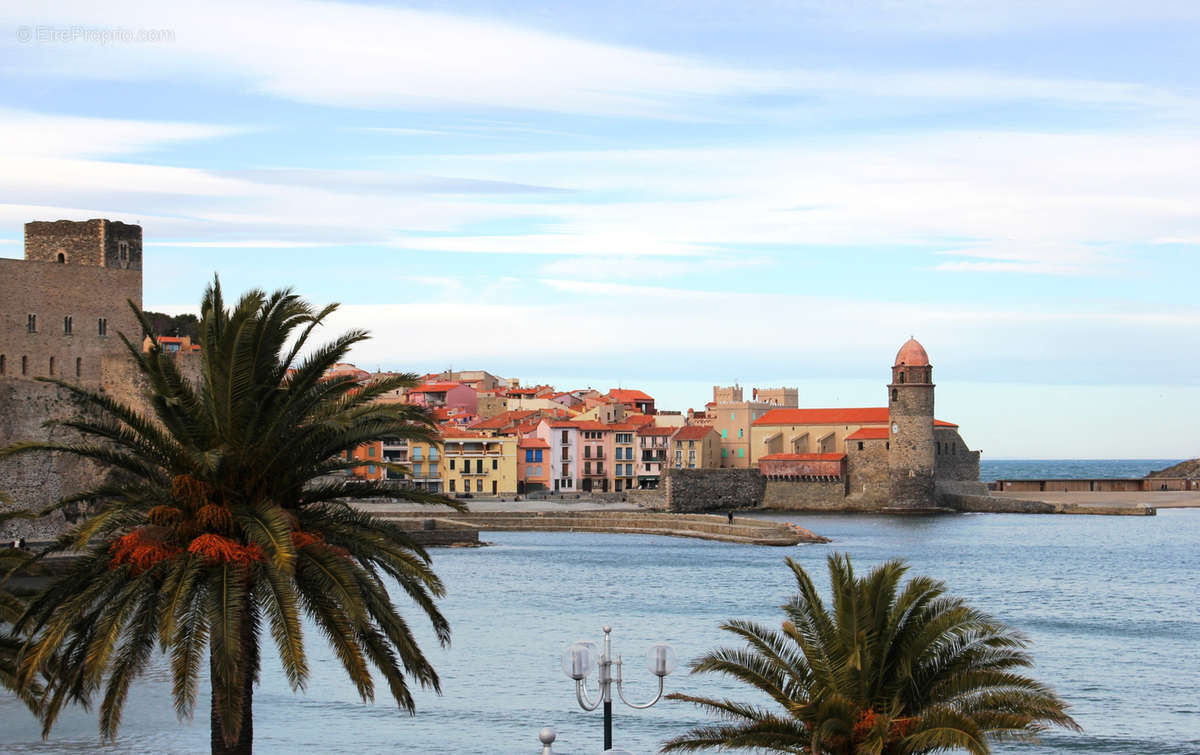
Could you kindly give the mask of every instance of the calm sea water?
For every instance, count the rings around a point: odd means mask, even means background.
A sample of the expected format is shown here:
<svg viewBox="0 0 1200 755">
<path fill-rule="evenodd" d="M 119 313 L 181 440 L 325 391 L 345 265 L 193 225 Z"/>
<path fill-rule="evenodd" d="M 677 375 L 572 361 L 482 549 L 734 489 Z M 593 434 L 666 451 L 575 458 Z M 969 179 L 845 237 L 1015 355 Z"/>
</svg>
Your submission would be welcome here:
<svg viewBox="0 0 1200 755">
<path fill-rule="evenodd" d="M 1135 478 L 1144 477 L 1148 472 L 1164 469 L 1182 461 L 1182 459 L 1087 460 L 994 460 L 982 459 L 980 472 L 982 481 L 993 481 L 999 479 L 1044 479 Z"/>
<path fill-rule="evenodd" d="M 572 684 L 559 669 L 560 650 L 575 639 L 600 640 L 602 624 L 614 625 L 614 649 L 626 657 L 627 694 L 640 700 L 652 692 L 642 653 L 653 641 L 668 641 L 684 661 L 726 641 L 718 623 L 733 616 L 778 625 L 778 607 L 794 589 L 782 559 L 790 554 L 824 581 L 825 557 L 833 551 L 847 551 L 862 570 L 889 558 L 904 558 L 916 571 L 943 579 L 951 590 L 1021 630 L 1034 641 L 1035 676 L 1053 686 L 1071 705 L 1084 733 L 1048 733 L 1038 745 L 997 745 L 997 753 L 1200 753 L 1200 600 L 1195 579 L 1200 570 L 1200 510 L 1164 510 L 1156 517 L 1068 517 L 976 514 L 913 518 L 828 515 L 785 516 L 833 539 L 832 544 L 780 549 L 657 537 L 559 533 L 491 533 L 492 548 L 435 551 L 435 565 L 450 590 L 441 606 L 455 627 L 452 647 L 442 651 L 420 632 L 442 676 L 443 696 L 422 693 L 416 717 L 401 714 L 383 700 L 363 705 L 319 636 L 309 628 L 308 643 L 312 675 L 306 694 L 292 694 L 270 655 L 254 702 L 257 753 L 536 753 L 538 729 L 551 724 L 560 732 L 556 752 L 592 755 L 601 750 L 601 715 L 578 710 Z M 168 667 L 161 660 L 132 690 L 118 744 L 103 748 L 97 743 L 95 715 L 77 709 L 65 713 L 50 740 L 42 744 L 32 718 L 7 695 L 0 695 L 0 750 L 7 752 L 199 753 L 208 751 L 207 709 L 192 723 L 179 724 L 172 713 Z M 616 706 L 615 745 L 643 754 L 702 719 L 689 705 L 665 701 L 644 712 Z M 681 670 L 667 679 L 669 690 L 753 700 L 744 690 L 712 676 L 690 676 Z"/>
</svg>

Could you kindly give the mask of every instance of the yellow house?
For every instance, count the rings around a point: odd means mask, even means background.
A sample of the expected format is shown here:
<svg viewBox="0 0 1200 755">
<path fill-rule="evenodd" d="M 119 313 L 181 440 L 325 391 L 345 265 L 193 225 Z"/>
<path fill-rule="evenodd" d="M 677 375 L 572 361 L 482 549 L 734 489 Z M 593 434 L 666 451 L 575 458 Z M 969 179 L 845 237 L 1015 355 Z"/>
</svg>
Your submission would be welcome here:
<svg viewBox="0 0 1200 755">
<path fill-rule="evenodd" d="M 469 494 L 476 497 L 504 496 L 517 495 L 517 438 L 513 436 L 488 437 L 479 433 L 444 427 L 440 470 L 443 483 L 443 492 L 451 496 Z"/>
</svg>

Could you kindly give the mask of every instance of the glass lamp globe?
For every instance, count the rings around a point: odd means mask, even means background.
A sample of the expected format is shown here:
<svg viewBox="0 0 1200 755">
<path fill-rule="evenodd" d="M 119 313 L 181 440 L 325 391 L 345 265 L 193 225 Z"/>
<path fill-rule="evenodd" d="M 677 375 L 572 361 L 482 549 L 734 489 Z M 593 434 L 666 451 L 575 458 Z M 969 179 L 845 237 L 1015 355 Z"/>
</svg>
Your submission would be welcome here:
<svg viewBox="0 0 1200 755">
<path fill-rule="evenodd" d="M 562 668 L 565 675 L 577 681 L 583 680 L 590 674 L 598 655 L 596 643 L 587 641 L 578 641 L 567 647 L 562 656 Z"/>
<path fill-rule="evenodd" d="M 670 674 L 677 667 L 677 660 L 676 655 L 671 646 L 665 643 L 658 643 L 651 646 L 646 653 L 647 668 L 656 676 L 663 677 Z"/>
</svg>

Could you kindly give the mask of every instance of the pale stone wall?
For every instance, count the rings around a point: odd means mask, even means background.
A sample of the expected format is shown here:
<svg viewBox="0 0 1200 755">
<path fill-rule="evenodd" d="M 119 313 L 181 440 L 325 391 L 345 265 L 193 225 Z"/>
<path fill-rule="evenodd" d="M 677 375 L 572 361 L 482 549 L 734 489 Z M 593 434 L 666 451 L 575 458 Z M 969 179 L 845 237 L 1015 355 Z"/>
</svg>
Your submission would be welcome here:
<svg viewBox="0 0 1200 755">
<path fill-rule="evenodd" d="M 764 497 L 761 506 L 766 509 L 791 510 L 845 510 L 848 506 L 848 500 L 846 496 L 846 484 L 844 480 L 800 481 L 784 481 L 768 480 L 765 485 Z"/>
<path fill-rule="evenodd" d="M 856 507 L 867 506 L 882 507 L 887 505 L 890 484 L 889 465 L 889 442 L 882 439 L 871 439 L 867 440 L 847 442 L 847 493 L 850 504 Z M 860 441 L 863 447 L 859 450 Z"/>
</svg>

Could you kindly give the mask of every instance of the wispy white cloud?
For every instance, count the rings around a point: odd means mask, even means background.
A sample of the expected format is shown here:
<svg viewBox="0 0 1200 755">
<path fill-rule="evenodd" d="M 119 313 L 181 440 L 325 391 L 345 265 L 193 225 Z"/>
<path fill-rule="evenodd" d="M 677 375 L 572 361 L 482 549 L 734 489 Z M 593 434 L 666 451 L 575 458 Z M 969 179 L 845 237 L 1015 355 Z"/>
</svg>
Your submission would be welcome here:
<svg viewBox="0 0 1200 755">
<path fill-rule="evenodd" d="M 988 101 L 1049 101 L 1196 111 L 1192 95 L 1138 83 L 1024 77 L 990 72 L 754 68 L 555 34 L 492 17 L 312 0 L 215 1 L 201 5 L 163 3 L 152 7 L 135 0 L 114 0 L 101 6 L 82 0 L 68 0 L 41 9 L 35 20 L 23 6 L 0 10 L 0 21 L 10 26 L 34 23 L 107 27 L 115 19 L 136 19 L 142 27 L 174 30 L 172 43 L 105 45 L 28 43 L 10 64 L 23 73 L 130 80 L 191 79 L 220 82 L 294 101 L 376 109 L 424 109 L 486 107 L 630 117 L 743 120 L 755 107 L 744 99 L 757 94 L 830 95 L 894 99 Z M 974 18 L 970 12 L 945 13 L 927 12 L 929 19 Z M 739 98 L 738 105 L 721 110 L 720 99 Z"/>
<path fill-rule="evenodd" d="M 0 108 L 0 149 L 4 154 L 23 157 L 60 158 L 72 157 L 91 158 L 138 154 L 176 143 L 211 139 L 244 132 L 248 128 L 164 121 L 128 120 L 93 117 L 52 115 L 22 110 Z"/>
</svg>

